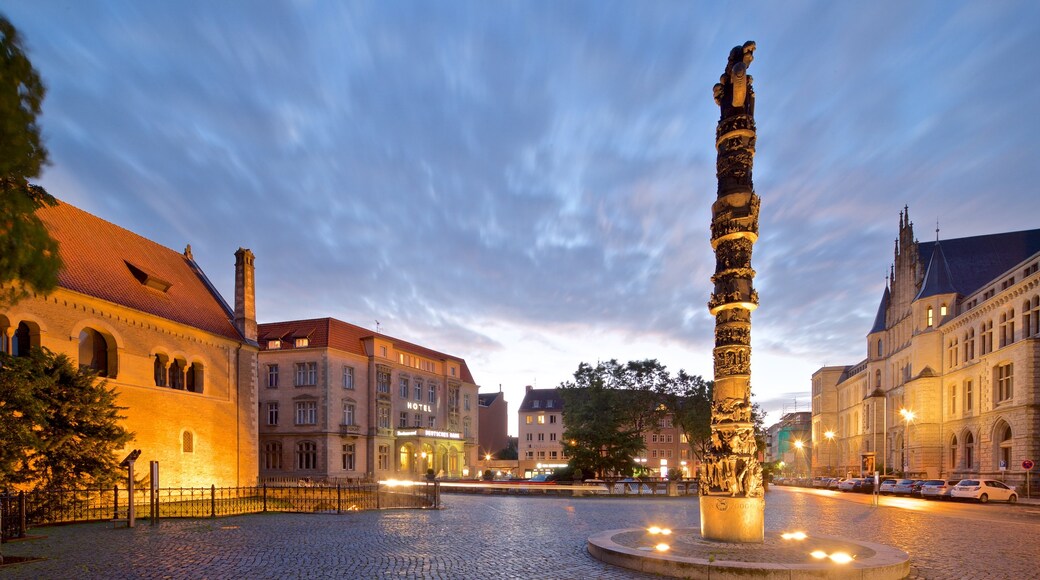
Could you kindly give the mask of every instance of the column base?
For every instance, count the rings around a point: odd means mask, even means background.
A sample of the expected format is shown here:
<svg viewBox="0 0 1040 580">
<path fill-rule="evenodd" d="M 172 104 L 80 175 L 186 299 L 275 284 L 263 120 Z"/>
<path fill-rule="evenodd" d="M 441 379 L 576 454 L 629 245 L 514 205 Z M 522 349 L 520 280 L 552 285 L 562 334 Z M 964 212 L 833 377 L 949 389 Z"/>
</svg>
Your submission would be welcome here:
<svg viewBox="0 0 1040 580">
<path fill-rule="evenodd" d="M 717 496 L 700 496 L 700 513 L 701 535 L 704 539 L 725 542 L 750 543 L 762 543 L 764 539 L 764 498 L 752 498 Z"/>
</svg>

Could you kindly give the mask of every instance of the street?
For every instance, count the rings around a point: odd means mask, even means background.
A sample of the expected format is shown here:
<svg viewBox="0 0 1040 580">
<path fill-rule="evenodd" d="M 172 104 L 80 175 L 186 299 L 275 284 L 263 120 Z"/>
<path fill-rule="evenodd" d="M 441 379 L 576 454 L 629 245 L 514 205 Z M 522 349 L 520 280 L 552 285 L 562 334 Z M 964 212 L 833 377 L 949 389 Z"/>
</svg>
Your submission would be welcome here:
<svg viewBox="0 0 1040 580">
<path fill-rule="evenodd" d="M 3 545 L 4 556 L 44 556 L 46 560 L 0 568 L 4 578 L 276 578 L 295 577 L 318 578 L 650 578 L 597 561 L 586 553 L 586 539 L 597 531 L 638 526 L 698 527 L 698 498 L 627 497 L 623 498 L 455 495 L 443 495 L 444 510 L 363 512 L 343 514 L 268 514 L 197 520 L 165 520 L 156 528 L 141 520 L 135 530 L 115 529 L 111 522 L 39 528 L 30 532 L 47 538 Z M 1037 566 L 1040 506 L 1026 505 L 943 503 L 916 499 L 883 497 L 879 507 L 870 506 L 870 496 L 799 488 L 771 487 L 767 494 L 766 529 L 781 531 L 796 530 L 884 543 L 911 553 L 911 578 L 1038 578 Z"/>
</svg>

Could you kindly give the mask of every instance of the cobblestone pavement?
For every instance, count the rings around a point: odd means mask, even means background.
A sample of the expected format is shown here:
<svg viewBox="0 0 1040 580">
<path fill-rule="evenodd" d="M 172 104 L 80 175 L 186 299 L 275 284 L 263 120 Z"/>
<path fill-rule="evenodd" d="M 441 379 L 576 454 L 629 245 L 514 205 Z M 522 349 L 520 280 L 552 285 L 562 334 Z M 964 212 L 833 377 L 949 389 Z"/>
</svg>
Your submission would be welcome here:
<svg viewBox="0 0 1040 580">
<path fill-rule="evenodd" d="M 580 498 L 444 495 L 442 510 L 366 512 L 343 514 L 263 514 L 208 520 L 168 520 L 155 527 L 140 521 L 135 529 L 115 529 L 111 523 L 46 527 L 32 530 L 43 539 L 5 544 L 2 549 L 6 556 L 43 556 L 45 560 L 0 568 L 0 578 L 531 578 L 592 579 L 653 578 L 599 562 L 586 554 L 586 538 L 598 531 L 655 524 L 670 527 L 697 527 L 698 498 Z M 795 529 L 884 543 L 910 552 L 913 578 L 1038 578 L 1040 506 L 953 506 L 939 510 L 925 508 L 874 507 L 839 497 L 826 497 L 784 488 L 767 493 L 766 527 L 771 530 Z"/>
</svg>

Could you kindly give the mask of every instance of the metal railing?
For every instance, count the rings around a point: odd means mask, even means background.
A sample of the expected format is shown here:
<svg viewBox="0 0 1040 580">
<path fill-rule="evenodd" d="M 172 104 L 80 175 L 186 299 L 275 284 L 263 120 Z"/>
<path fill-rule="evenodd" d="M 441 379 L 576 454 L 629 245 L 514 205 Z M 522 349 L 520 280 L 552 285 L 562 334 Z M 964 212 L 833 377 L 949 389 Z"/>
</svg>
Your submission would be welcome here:
<svg viewBox="0 0 1040 580">
<path fill-rule="evenodd" d="M 52 524 L 129 519 L 129 507 L 132 501 L 137 519 L 148 520 L 154 512 L 158 518 L 209 518 L 267 512 L 318 513 L 340 513 L 367 510 L 440 508 L 440 482 L 386 482 L 312 487 L 263 485 L 239 487 L 179 488 L 135 489 L 132 498 L 128 496 L 128 489 L 119 487 L 75 490 L 47 489 L 13 493 L 0 493 L 0 541 L 25 537 L 27 528 Z"/>
</svg>

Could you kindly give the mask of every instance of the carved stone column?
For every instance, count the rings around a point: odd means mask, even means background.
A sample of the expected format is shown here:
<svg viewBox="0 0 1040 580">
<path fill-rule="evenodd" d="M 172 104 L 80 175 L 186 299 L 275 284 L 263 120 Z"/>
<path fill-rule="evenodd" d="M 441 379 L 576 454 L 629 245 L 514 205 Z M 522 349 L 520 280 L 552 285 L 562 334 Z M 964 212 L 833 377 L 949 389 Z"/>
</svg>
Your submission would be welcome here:
<svg viewBox="0 0 1040 580">
<path fill-rule="evenodd" d="M 706 458 L 700 486 L 701 534 L 706 539 L 731 542 L 762 542 L 764 538 L 764 504 L 761 467 L 758 461 L 750 401 L 751 313 L 758 305 L 758 296 L 752 284 L 755 273 L 751 266 L 752 248 L 758 236 L 759 199 L 753 190 L 752 169 L 756 135 L 752 78 L 746 71 L 753 58 L 755 43 L 750 41 L 731 50 L 725 72 L 714 88 L 715 100 L 722 110 L 716 136 L 718 189 L 716 202 L 712 205 L 711 243 L 716 256 L 716 269 L 712 279 L 714 290 L 708 305 L 710 313 L 716 317 L 714 357 L 714 386 L 711 426 L 711 450 Z"/>
</svg>

